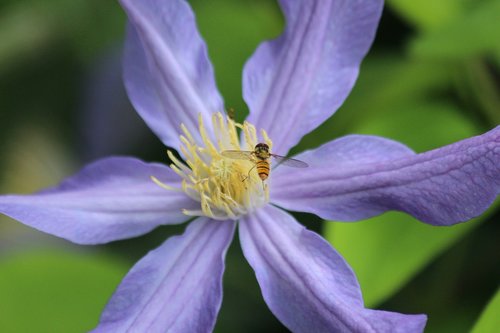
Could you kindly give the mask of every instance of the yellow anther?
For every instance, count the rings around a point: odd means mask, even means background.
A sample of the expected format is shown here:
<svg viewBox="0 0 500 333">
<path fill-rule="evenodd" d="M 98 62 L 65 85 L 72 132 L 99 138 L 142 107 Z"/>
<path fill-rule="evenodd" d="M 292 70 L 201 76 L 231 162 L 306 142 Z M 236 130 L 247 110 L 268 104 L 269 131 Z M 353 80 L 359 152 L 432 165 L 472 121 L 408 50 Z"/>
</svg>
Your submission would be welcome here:
<svg viewBox="0 0 500 333">
<path fill-rule="evenodd" d="M 200 203 L 200 210 L 183 210 L 184 214 L 191 216 L 205 215 L 214 219 L 237 219 L 241 216 L 263 205 L 269 201 L 269 190 L 263 184 L 256 172 L 248 172 L 254 165 L 253 161 L 245 160 L 229 159 L 220 155 L 223 150 L 251 150 L 258 142 L 255 127 L 247 122 L 240 124 L 220 113 L 215 113 L 212 118 L 213 131 L 216 139 L 210 137 L 201 116 L 199 118 L 199 136 L 203 142 L 197 142 L 193 139 L 198 136 L 190 133 L 187 127 L 182 124 L 180 138 L 181 144 L 180 151 L 185 159 L 185 163 L 176 157 L 172 152 L 168 151 L 168 156 L 172 162 L 171 168 L 182 178 L 182 189 L 186 194 Z M 170 190 L 180 190 L 163 183 L 153 176 L 153 181 L 163 188 Z M 241 148 L 237 128 L 241 128 L 246 146 Z M 266 133 L 262 131 L 262 139 L 271 147 L 271 142 Z"/>
</svg>

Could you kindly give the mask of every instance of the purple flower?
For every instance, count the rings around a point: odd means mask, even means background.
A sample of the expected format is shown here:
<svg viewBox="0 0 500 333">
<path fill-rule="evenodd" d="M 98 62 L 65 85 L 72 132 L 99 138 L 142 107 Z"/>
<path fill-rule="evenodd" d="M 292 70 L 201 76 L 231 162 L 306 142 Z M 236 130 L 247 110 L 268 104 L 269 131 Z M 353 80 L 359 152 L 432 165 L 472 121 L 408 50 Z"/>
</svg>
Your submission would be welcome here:
<svg viewBox="0 0 500 333">
<path fill-rule="evenodd" d="M 184 0 L 120 0 L 130 20 L 125 55 L 125 82 L 130 99 L 143 119 L 166 145 L 178 149 L 187 165 L 170 154 L 173 163 L 170 167 L 123 157 L 108 158 L 95 162 L 54 188 L 32 195 L 8 195 L 0 197 L 0 212 L 40 230 L 82 244 L 98 244 L 143 234 L 162 224 L 179 224 L 197 215 L 181 236 L 172 237 L 137 263 L 124 279 L 104 310 L 96 332 L 207 332 L 213 329 L 222 298 L 222 278 L 225 254 L 238 224 L 243 253 L 255 271 L 266 303 L 279 320 L 293 332 L 422 332 L 426 321 L 426 315 L 407 315 L 364 308 L 359 285 L 351 269 L 337 252 L 320 236 L 304 228 L 282 209 L 311 212 L 325 219 L 353 221 L 376 215 L 388 210 L 402 210 L 431 225 L 449 225 L 464 221 L 483 212 L 493 201 L 500 189 L 500 127 L 482 135 L 422 154 L 415 154 L 402 144 L 379 137 L 354 135 L 341 138 L 296 156 L 310 165 L 307 170 L 281 167 L 272 172 L 264 185 L 249 160 L 228 159 L 220 154 L 225 150 L 252 150 L 257 142 L 266 142 L 277 153 L 284 155 L 306 135 L 329 117 L 342 103 L 353 86 L 363 57 L 372 43 L 382 8 L 382 0 L 280 0 L 288 24 L 282 36 L 273 41 L 262 43 L 244 69 L 244 97 L 250 109 L 248 122 L 237 124 L 223 115 L 224 106 L 216 87 L 205 46 L 197 31 L 192 11 Z M 242 144 L 237 135 L 237 128 L 241 129 Z"/>
</svg>

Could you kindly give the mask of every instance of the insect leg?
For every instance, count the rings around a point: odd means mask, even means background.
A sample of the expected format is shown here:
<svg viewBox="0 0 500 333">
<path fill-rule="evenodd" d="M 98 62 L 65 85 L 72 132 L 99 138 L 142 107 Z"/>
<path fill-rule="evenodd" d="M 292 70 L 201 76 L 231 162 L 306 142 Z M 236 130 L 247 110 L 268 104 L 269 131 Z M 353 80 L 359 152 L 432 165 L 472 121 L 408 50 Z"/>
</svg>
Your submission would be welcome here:
<svg viewBox="0 0 500 333">
<path fill-rule="evenodd" d="M 244 181 L 249 178 L 250 178 L 250 174 L 252 170 L 257 166 L 255 165 L 248 171 L 248 175 L 241 181 Z"/>
</svg>

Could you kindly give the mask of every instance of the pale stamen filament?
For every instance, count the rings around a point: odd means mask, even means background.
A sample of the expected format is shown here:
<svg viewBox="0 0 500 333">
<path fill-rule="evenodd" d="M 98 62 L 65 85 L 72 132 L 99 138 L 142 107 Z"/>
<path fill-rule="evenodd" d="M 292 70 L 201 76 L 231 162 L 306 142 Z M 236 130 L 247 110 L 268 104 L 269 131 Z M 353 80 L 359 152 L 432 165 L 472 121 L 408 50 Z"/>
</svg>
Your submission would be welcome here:
<svg viewBox="0 0 500 333">
<path fill-rule="evenodd" d="M 182 189 L 173 187 L 160 181 L 155 177 L 150 177 L 157 185 L 167 190 L 184 191 L 187 195 L 200 203 L 200 210 L 190 210 L 184 209 L 183 213 L 190 216 L 198 216 L 202 215 L 217 219 L 237 219 L 242 215 L 246 214 L 263 205 L 269 201 L 269 191 L 267 185 L 263 184 L 254 168 L 256 162 L 248 159 L 232 159 L 222 156 L 221 152 L 225 150 L 237 150 L 252 151 L 257 143 L 257 132 L 254 126 L 247 122 L 240 124 L 220 113 L 216 113 L 211 117 L 215 135 L 215 142 L 210 136 L 205 128 L 201 115 L 199 119 L 199 131 L 202 141 L 201 145 L 196 141 L 186 126 L 182 124 L 180 137 L 181 143 L 180 150 L 185 159 L 185 163 L 168 150 L 167 154 L 172 162 L 170 168 L 182 178 Z M 271 148 L 272 143 L 266 132 L 262 129 L 261 134 L 264 142 Z M 241 129 L 245 142 L 243 148 L 240 143 L 237 128 Z"/>
</svg>

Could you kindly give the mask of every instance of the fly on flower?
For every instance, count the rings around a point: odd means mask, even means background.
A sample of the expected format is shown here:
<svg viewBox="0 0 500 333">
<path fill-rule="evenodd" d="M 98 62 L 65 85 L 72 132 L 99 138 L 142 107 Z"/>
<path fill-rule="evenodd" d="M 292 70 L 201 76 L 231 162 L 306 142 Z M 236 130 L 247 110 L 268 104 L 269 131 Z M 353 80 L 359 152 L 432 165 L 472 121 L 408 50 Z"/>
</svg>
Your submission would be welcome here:
<svg viewBox="0 0 500 333">
<path fill-rule="evenodd" d="M 0 195 L 0 212 L 34 228 L 82 244 L 98 244 L 142 235 L 160 225 L 190 222 L 183 235 L 171 237 L 137 263 L 124 278 L 104 310 L 94 333 L 139 332 L 207 333 L 213 331 L 222 300 L 222 282 L 226 252 L 237 229 L 244 256 L 254 270 L 265 301 L 274 315 L 293 333 L 325 332 L 422 333 L 426 323 L 426 315 L 410 315 L 366 308 L 356 276 L 341 255 L 321 236 L 299 224 L 286 210 L 312 213 L 325 220 L 355 221 L 393 210 L 403 211 L 431 225 L 453 225 L 481 214 L 500 193 L 500 126 L 482 135 L 418 155 L 398 142 L 374 136 L 351 135 L 328 142 L 317 148 L 300 153 L 298 160 L 306 161 L 310 170 L 280 168 L 274 171 L 272 185 L 261 187 L 262 175 L 247 172 L 271 160 L 270 149 L 285 154 L 340 107 L 356 81 L 361 61 L 372 43 L 383 6 L 383 0 L 280 0 L 287 26 L 279 38 L 262 44 L 246 64 L 243 74 L 243 96 L 249 108 L 249 117 L 241 124 L 219 112 L 225 108 L 217 88 L 206 46 L 197 29 L 193 12 L 186 0 L 119 0 L 129 19 L 124 61 L 124 81 L 130 100 L 140 115 L 166 146 L 177 149 L 185 164 L 170 151 L 171 167 L 127 157 L 111 157 L 95 162 L 54 188 L 30 195 Z M 279 157 L 286 165 L 301 166 L 305 164 Z"/>
<path fill-rule="evenodd" d="M 248 171 L 248 176 L 242 180 L 245 180 L 250 177 L 250 173 L 256 168 L 258 174 L 262 181 L 264 181 L 268 178 L 270 170 L 270 165 L 269 160 L 272 156 L 277 162 L 276 167 L 282 164 L 287 166 L 299 168 L 304 168 L 308 167 L 308 164 L 302 161 L 295 159 L 270 153 L 269 150 L 270 146 L 265 143 L 258 143 L 253 151 L 227 150 L 223 151 L 221 155 L 229 158 L 238 159 L 246 159 L 255 163 L 253 167 Z"/>
</svg>

